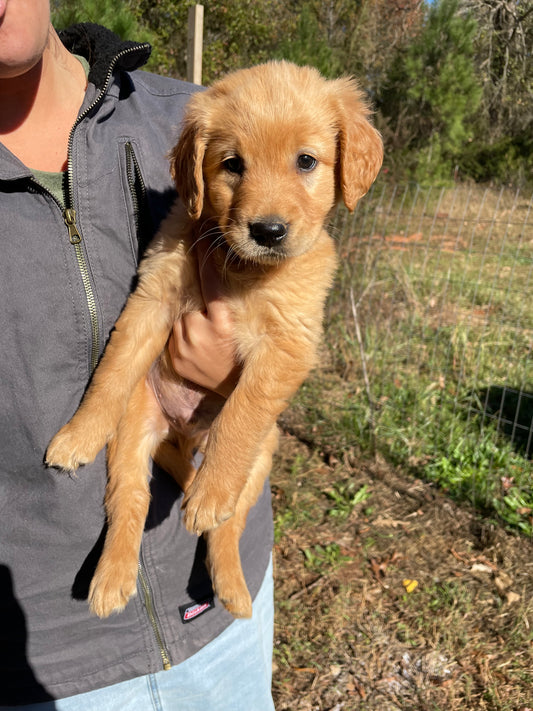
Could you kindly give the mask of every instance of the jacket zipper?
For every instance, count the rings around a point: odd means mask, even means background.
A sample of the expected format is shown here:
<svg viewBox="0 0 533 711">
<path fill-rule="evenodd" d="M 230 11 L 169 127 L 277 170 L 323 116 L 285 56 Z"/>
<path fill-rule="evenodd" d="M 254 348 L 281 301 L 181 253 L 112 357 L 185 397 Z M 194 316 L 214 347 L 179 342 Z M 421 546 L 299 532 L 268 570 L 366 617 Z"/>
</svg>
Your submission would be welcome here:
<svg viewBox="0 0 533 711">
<path fill-rule="evenodd" d="M 75 209 L 71 207 L 66 207 L 63 212 L 64 220 L 68 230 L 70 243 L 74 246 L 76 259 L 84 288 L 90 321 L 91 337 L 90 372 L 92 373 L 96 367 L 98 360 L 100 348 L 100 332 L 98 318 L 97 302 L 94 293 L 86 260 L 83 251 L 81 243 L 82 239 L 76 223 L 76 213 Z"/>
<path fill-rule="evenodd" d="M 164 670 L 170 670 L 172 665 L 170 659 L 170 657 L 165 645 L 156 613 L 153 602 L 153 596 L 145 568 L 141 560 L 139 560 L 138 569 L 139 579 L 143 595 L 144 606 L 159 650 Z"/>
<path fill-rule="evenodd" d="M 74 246 L 77 264 L 80 272 L 88 306 L 91 328 L 91 343 L 90 372 L 92 373 L 96 366 L 98 360 L 99 350 L 99 331 L 96 300 L 93 291 L 89 273 L 84 255 L 81 246 L 81 236 L 78 230 L 76 222 L 76 212 L 73 208 L 65 207 L 52 193 L 37 180 L 33 177 L 32 182 L 51 197 L 58 206 L 61 212 L 68 231 L 70 243 Z"/>
<path fill-rule="evenodd" d="M 97 303 L 91 281 L 89 270 L 82 246 L 82 237 L 76 221 L 76 211 L 74 207 L 74 199 L 73 174 L 74 170 L 72 153 L 75 129 L 88 114 L 98 105 L 105 95 L 109 86 L 113 73 L 114 68 L 119 59 L 130 53 L 137 52 L 140 48 L 149 46 L 145 45 L 131 47 L 118 53 L 111 62 L 101 91 L 91 104 L 77 118 L 69 134 L 67 168 L 67 203 L 63 212 L 63 217 L 68 230 L 69 240 L 75 250 L 75 254 L 81 276 L 86 298 L 90 321 L 91 333 L 90 372 L 92 373 L 96 367 L 99 358 L 101 337 L 98 316 Z"/>
</svg>

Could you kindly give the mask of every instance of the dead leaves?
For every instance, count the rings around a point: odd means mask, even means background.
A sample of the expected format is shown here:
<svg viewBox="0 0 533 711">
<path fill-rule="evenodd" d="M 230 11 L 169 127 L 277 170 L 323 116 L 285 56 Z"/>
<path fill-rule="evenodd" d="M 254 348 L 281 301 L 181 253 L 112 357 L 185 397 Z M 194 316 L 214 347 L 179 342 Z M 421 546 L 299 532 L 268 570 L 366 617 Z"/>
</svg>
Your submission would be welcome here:
<svg viewBox="0 0 533 711">
<path fill-rule="evenodd" d="M 521 596 L 517 593 L 511 590 L 514 582 L 513 578 L 506 572 L 500 569 L 497 564 L 489 560 L 483 555 L 474 556 L 456 551 L 453 547 L 450 552 L 456 560 L 463 564 L 469 571 L 460 570 L 455 572 L 457 577 L 462 577 L 467 571 L 474 577 L 482 582 L 488 581 L 492 581 L 499 596 L 504 600 L 507 605 L 512 605 L 517 603 L 521 600 Z"/>
<path fill-rule="evenodd" d="M 512 589 L 514 582 L 513 578 L 506 572 L 500 569 L 498 565 L 483 555 L 472 555 L 458 551 L 451 547 L 450 554 L 461 564 L 461 568 L 453 570 L 454 577 L 459 578 L 470 575 L 479 582 L 492 585 L 499 597 L 508 605 L 513 605 L 521 601 L 521 596 Z M 372 557 L 367 561 L 374 578 L 379 584 L 381 588 L 389 590 L 392 586 L 384 581 L 394 569 L 393 573 L 397 575 L 400 565 L 404 559 L 404 555 L 395 550 L 391 553 L 377 557 Z M 410 595 L 420 588 L 420 576 L 413 575 L 414 566 L 410 562 L 409 567 L 411 575 L 402 577 L 395 589 L 403 591 Z"/>
<path fill-rule="evenodd" d="M 387 572 L 389 566 L 397 564 L 403 557 L 402 555 L 395 551 L 391 555 L 383 556 L 379 558 L 372 558 L 369 560 L 369 564 L 374 575 L 377 581 L 381 583 Z"/>
</svg>

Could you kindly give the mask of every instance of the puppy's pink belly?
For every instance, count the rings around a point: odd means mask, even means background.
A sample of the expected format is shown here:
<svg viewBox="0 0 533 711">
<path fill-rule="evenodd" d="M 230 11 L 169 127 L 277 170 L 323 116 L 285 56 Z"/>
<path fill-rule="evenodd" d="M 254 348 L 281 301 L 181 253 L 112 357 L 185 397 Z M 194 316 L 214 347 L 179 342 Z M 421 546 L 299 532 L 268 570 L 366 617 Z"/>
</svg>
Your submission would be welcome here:
<svg viewBox="0 0 533 711">
<path fill-rule="evenodd" d="M 162 412 L 168 421 L 172 429 L 185 436 L 190 437 L 208 430 L 224 403 L 223 398 L 188 381 L 168 377 L 161 373 L 160 369 L 156 363 L 147 379 L 154 393 Z"/>
</svg>

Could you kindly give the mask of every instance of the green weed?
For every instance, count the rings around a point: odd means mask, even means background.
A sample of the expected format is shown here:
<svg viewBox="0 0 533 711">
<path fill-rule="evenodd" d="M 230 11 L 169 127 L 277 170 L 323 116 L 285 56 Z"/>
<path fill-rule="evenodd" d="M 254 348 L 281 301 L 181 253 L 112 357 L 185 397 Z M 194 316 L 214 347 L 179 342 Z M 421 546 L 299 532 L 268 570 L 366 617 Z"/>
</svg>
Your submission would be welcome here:
<svg viewBox="0 0 533 711">
<path fill-rule="evenodd" d="M 327 514 L 331 517 L 343 521 L 347 519 L 357 505 L 366 501 L 370 496 L 367 484 L 357 488 L 355 481 L 348 481 L 344 482 L 336 482 L 332 489 L 325 492 L 327 497 L 333 504 L 332 508 L 327 509 Z"/>
<path fill-rule="evenodd" d="M 304 549 L 305 567 L 315 572 L 320 573 L 325 570 L 329 572 L 343 563 L 350 561 L 350 557 L 342 553 L 340 546 L 336 543 L 330 543 L 323 546 L 318 544 L 311 548 Z"/>
</svg>

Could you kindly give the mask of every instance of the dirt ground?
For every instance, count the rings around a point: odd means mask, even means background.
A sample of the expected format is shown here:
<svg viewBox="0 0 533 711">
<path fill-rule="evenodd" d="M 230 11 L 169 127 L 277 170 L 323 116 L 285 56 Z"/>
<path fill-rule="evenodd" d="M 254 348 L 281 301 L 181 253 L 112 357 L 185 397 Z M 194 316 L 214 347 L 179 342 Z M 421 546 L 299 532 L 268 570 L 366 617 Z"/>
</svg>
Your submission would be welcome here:
<svg viewBox="0 0 533 711">
<path fill-rule="evenodd" d="M 511 533 L 450 500 L 444 493 L 377 460 L 366 461 L 347 451 L 342 462 L 300 440 L 294 428 L 285 426 L 279 456 L 271 479 L 276 527 L 275 560 L 276 612 L 274 678 L 274 695 L 277 711 L 348 711 L 363 709 L 389 711 L 419 709 L 528 711 L 533 705 L 533 542 Z"/>
</svg>

